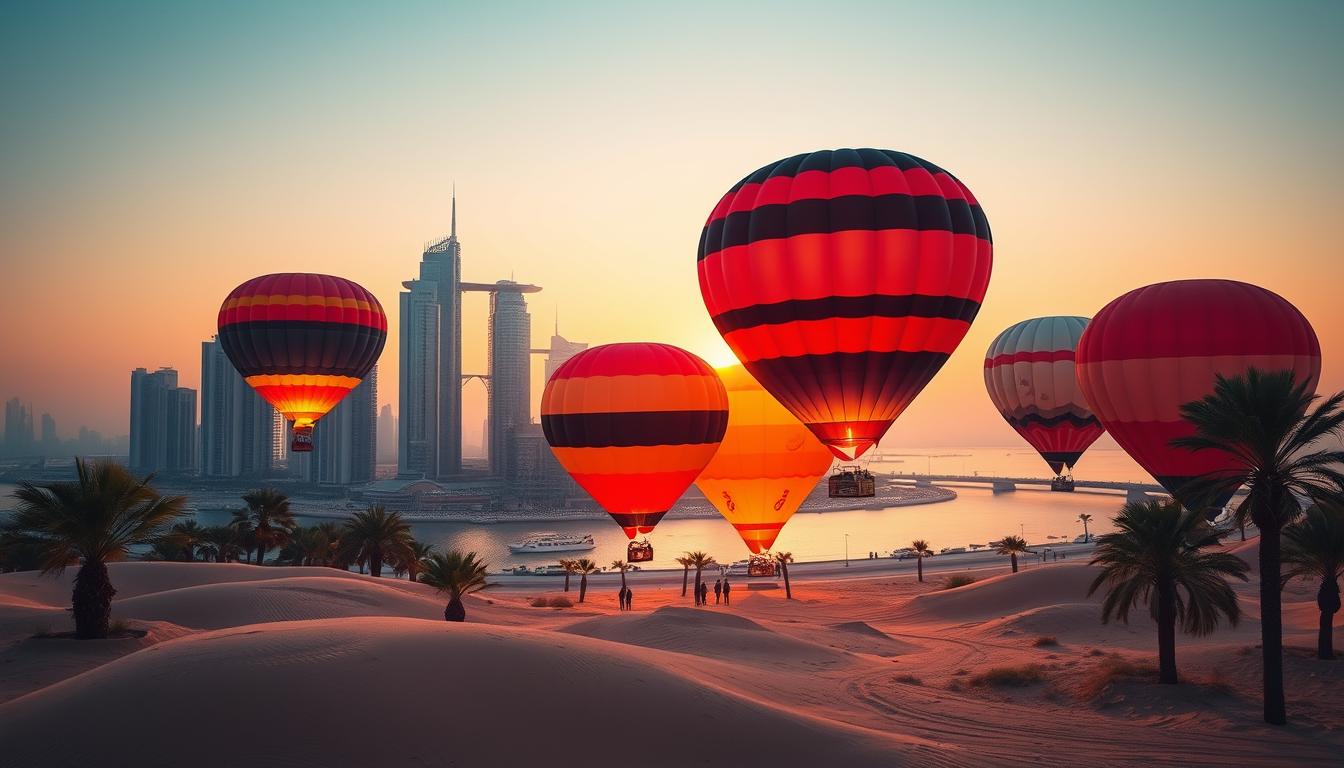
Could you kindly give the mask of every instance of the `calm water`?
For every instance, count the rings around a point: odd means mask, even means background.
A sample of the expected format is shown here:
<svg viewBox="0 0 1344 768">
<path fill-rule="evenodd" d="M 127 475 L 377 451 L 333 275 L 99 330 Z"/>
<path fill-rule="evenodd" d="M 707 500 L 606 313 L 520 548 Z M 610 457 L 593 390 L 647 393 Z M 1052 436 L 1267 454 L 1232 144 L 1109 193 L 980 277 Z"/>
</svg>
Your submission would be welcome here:
<svg viewBox="0 0 1344 768">
<path fill-rule="evenodd" d="M 849 558 L 865 558 L 868 551 L 885 551 L 905 546 L 918 537 L 928 540 L 935 549 L 984 543 L 1008 534 L 1023 534 L 1032 544 L 1052 542 L 1051 535 L 1069 540 L 1083 532 L 1078 514 L 1093 514 L 1092 532 L 1111 530 L 1110 518 L 1125 499 L 1121 494 L 1085 493 L 1062 494 L 1027 490 L 994 495 L 988 488 L 957 487 L 956 501 L 881 510 L 795 514 L 784 529 L 774 549 L 792 552 L 798 561 L 838 559 L 845 557 L 847 533 Z M 454 548 L 477 551 L 496 569 L 515 564 L 537 565 L 554 561 L 554 555 L 512 555 L 506 545 L 538 530 L 593 534 L 598 548 L 586 554 L 603 565 L 625 557 L 626 537 L 609 518 L 578 521 L 481 525 L 458 523 L 412 523 L 414 535 L 443 549 Z M 885 455 L 898 461 L 873 462 L 869 467 L 877 473 L 921 473 L 1044 476 L 1049 472 L 1035 452 L 997 448 L 969 449 L 889 450 Z M 722 519 L 667 519 L 649 537 L 655 548 L 655 559 L 649 567 L 677 567 L 672 559 L 688 550 L 705 550 L 723 562 L 746 558 L 748 551 L 732 528 Z M 1076 470 L 1076 478 L 1148 482 L 1152 480 L 1120 450 L 1094 450 L 1085 455 Z M 203 526 L 227 523 L 227 512 L 202 512 L 197 516 Z M 7 508 L 12 487 L 0 484 L 0 508 Z M 315 518 L 300 518 L 306 525 L 320 521 Z"/>
</svg>

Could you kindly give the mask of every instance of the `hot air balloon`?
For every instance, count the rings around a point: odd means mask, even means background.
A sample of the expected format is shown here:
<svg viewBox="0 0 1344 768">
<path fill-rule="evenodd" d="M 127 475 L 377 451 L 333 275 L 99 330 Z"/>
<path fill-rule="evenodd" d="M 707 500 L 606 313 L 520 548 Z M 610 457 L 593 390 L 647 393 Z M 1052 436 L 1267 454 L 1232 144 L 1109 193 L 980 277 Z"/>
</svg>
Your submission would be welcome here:
<svg viewBox="0 0 1344 768">
<path fill-rule="evenodd" d="M 1055 316 L 1022 321 L 1003 331 L 989 346 L 984 365 L 985 382 L 991 400 L 1004 418 L 1042 457 L 1057 476 L 1052 483 L 1052 490 L 1073 491 L 1071 472 L 1082 453 L 1103 433 L 1104 428 L 1089 408 L 1080 390 L 1074 370 L 1075 349 L 1089 319 L 1083 317 Z"/>
<path fill-rule="evenodd" d="M 948 172 L 918 157 L 890 150 L 846 149 L 797 155 L 763 167 L 733 186 L 714 207 L 703 229 L 697 260 L 702 297 L 717 329 L 751 375 L 841 459 L 851 462 L 875 444 L 941 367 L 967 332 L 985 294 L 991 271 L 992 245 L 988 222 L 970 190 Z"/>
<path fill-rule="evenodd" d="M 728 419 L 728 403 L 724 388 L 714 370 L 696 356 L 675 346 L 653 343 L 616 343 L 590 348 L 569 359 L 554 372 L 543 393 L 541 411 L 543 432 L 561 466 L 614 518 L 631 540 L 626 558 L 633 563 L 652 559 L 653 551 L 647 540 L 634 542 L 635 535 L 649 533 L 711 459 L 723 438 Z"/>
<path fill-rule="evenodd" d="M 770 549 L 782 528 L 830 466 L 833 457 L 817 438 L 755 381 L 743 366 L 738 365 L 717 369 L 727 392 L 729 411 L 727 429 L 719 449 L 696 480 L 696 485 L 737 531 L 754 556 Z M 751 575 L 773 575 L 773 561 L 763 557 L 752 557 Z"/>
<path fill-rule="evenodd" d="M 317 421 L 358 385 L 375 364 L 385 344 L 388 323 L 381 304 L 370 292 L 352 281 L 328 275 L 305 273 L 280 273 L 256 277 L 241 284 L 228 295 L 218 314 L 218 337 L 224 351 L 246 382 L 293 425 L 292 451 L 312 451 L 312 430 Z"/>
<path fill-rule="evenodd" d="M 1137 289 L 1118 297 L 1097 313 L 1078 342 L 1075 374 L 1088 404 L 1121 447 L 1180 502 L 1192 507 L 1208 502 L 1215 509 L 1229 501 L 1231 489 L 1221 498 L 1199 500 L 1181 492 L 1193 478 L 1231 468 L 1221 452 L 1195 452 L 1169 445 L 1173 439 L 1193 435 L 1193 427 L 1179 416 L 1179 407 L 1212 393 L 1216 375 L 1236 376 L 1254 367 L 1265 371 L 1290 370 L 1313 390 L 1319 378 L 1321 359 L 1318 339 L 1305 317 L 1287 300 L 1261 287 L 1229 280 L 1201 279 L 1161 283 Z"/>
</svg>

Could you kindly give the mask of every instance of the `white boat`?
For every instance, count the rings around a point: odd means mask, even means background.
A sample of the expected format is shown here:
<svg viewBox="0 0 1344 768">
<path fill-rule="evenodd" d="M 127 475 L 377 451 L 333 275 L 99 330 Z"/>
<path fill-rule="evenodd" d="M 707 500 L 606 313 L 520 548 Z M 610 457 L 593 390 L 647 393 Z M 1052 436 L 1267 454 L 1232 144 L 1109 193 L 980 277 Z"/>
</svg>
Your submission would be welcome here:
<svg viewBox="0 0 1344 768">
<path fill-rule="evenodd" d="M 532 533 L 520 541 L 507 544 L 509 550 L 514 553 L 556 553 L 586 551 L 595 549 L 595 543 L 591 534 L 563 534 L 551 532 Z"/>
</svg>

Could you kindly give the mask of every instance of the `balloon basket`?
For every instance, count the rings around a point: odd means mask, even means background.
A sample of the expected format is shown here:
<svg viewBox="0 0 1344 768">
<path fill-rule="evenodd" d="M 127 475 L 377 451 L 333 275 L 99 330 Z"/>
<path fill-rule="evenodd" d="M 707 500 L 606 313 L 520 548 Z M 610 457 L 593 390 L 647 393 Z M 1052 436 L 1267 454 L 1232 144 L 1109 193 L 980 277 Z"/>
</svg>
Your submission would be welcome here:
<svg viewBox="0 0 1344 768">
<path fill-rule="evenodd" d="M 828 494 L 830 498 L 862 498 L 875 496 L 875 480 L 871 472 L 856 465 L 844 465 L 834 468 L 828 483 Z"/>
<path fill-rule="evenodd" d="M 776 574 L 776 562 L 774 558 L 767 554 L 751 555 L 748 566 L 748 576 L 755 578 L 773 578 Z"/>
<path fill-rule="evenodd" d="M 1073 478 L 1066 476 L 1058 476 L 1053 479 L 1051 483 L 1051 492 L 1073 492 L 1075 489 L 1075 484 Z"/>
<path fill-rule="evenodd" d="M 641 541 L 630 541 L 627 548 L 627 562 L 632 563 L 647 562 L 652 560 L 654 553 L 652 545 L 646 540 Z"/>
<path fill-rule="evenodd" d="M 291 447 L 291 452 L 300 453 L 313 451 L 313 427 L 310 425 L 301 427 L 299 426 L 294 427 L 292 436 Z"/>
</svg>

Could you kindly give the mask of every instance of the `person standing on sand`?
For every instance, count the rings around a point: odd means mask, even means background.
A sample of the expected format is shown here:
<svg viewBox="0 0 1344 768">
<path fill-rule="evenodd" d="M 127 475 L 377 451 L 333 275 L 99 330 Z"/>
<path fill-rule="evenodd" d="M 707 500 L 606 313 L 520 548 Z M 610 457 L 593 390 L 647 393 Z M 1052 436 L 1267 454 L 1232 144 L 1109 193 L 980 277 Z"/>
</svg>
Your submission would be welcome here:
<svg viewBox="0 0 1344 768">
<path fill-rule="evenodd" d="M 708 605 L 708 599 L 709 585 L 705 581 L 701 586 L 701 605 Z"/>
<path fill-rule="evenodd" d="M 731 587 L 729 582 L 725 577 L 722 587 L 723 601 L 725 605 L 730 605 L 730 593 Z"/>
<path fill-rule="evenodd" d="M 715 598 L 716 596 L 715 604 L 719 604 L 722 591 L 722 580 L 716 580 L 714 587 Z"/>
<path fill-rule="evenodd" d="M 633 610 L 632 605 L 633 593 L 631 589 L 627 587 L 625 590 L 625 610 L 629 611 Z"/>
</svg>

